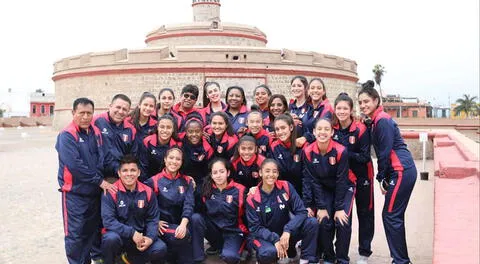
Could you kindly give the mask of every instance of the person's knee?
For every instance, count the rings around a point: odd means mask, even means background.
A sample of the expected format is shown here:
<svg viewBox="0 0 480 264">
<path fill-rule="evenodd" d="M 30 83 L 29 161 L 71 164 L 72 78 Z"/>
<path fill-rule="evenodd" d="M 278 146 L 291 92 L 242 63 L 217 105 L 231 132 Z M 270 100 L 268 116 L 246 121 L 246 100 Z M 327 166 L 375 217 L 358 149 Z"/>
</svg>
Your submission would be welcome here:
<svg viewBox="0 0 480 264">
<path fill-rule="evenodd" d="M 235 264 L 240 262 L 240 254 L 239 254 L 233 250 L 227 250 L 224 248 L 221 255 L 222 260 L 229 264 Z"/>
<path fill-rule="evenodd" d="M 318 230 L 319 225 L 317 220 L 316 219 L 312 217 L 309 217 L 305 220 L 304 225 L 304 230 L 307 232 L 316 232 L 314 231 Z"/>
<path fill-rule="evenodd" d="M 113 232 L 108 232 L 102 235 L 102 248 L 118 248 L 122 246 L 122 240 L 120 236 L 117 233 Z"/>
<path fill-rule="evenodd" d="M 334 225 L 332 220 L 331 219 L 323 218 L 319 225 L 320 229 L 320 230 L 324 230 L 328 231 L 333 229 Z"/>
<path fill-rule="evenodd" d="M 153 261 L 158 260 L 164 259 L 167 253 L 167 247 L 165 243 L 162 240 L 158 239 L 151 245 L 151 249 L 149 253 L 149 259 Z"/>
<path fill-rule="evenodd" d="M 257 259 L 260 264 L 267 263 L 272 263 L 276 260 L 277 256 L 277 253 L 275 248 L 274 247 L 270 247 L 267 249 L 258 249 L 257 252 Z"/>
<path fill-rule="evenodd" d="M 197 213 L 194 213 L 191 218 L 191 225 L 194 229 L 196 228 L 200 228 L 205 229 L 205 221 L 201 215 Z"/>
</svg>

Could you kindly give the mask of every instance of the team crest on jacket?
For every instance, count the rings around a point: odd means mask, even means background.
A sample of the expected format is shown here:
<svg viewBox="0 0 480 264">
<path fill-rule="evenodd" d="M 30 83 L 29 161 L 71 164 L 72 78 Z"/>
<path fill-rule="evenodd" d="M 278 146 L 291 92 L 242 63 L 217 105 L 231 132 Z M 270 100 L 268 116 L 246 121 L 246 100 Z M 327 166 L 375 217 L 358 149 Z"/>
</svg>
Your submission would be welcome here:
<svg viewBox="0 0 480 264">
<path fill-rule="evenodd" d="M 230 204 L 231 203 L 233 202 L 233 196 L 231 195 L 227 195 L 226 198 L 226 202 Z"/>
<path fill-rule="evenodd" d="M 356 138 L 355 140 L 355 136 L 350 136 L 349 139 L 349 143 L 353 145 L 354 143 L 355 145 Z"/>
<path fill-rule="evenodd" d="M 185 192 L 184 186 L 178 186 L 179 193 L 182 194 Z"/>
<path fill-rule="evenodd" d="M 332 156 L 330 157 L 329 158 L 329 164 L 331 165 L 335 165 L 336 163 L 336 158 Z"/>
<path fill-rule="evenodd" d="M 239 117 L 238 121 L 241 125 L 242 124 L 245 122 L 245 118 L 243 117 Z"/>
<path fill-rule="evenodd" d="M 205 155 L 203 154 L 199 155 L 198 156 L 198 161 L 202 161 L 205 157 Z"/>
<path fill-rule="evenodd" d="M 266 151 L 266 146 L 265 145 L 261 145 L 259 148 L 260 149 L 259 153 L 265 153 Z"/>
<path fill-rule="evenodd" d="M 138 200 L 137 203 L 137 207 L 141 209 L 144 208 L 144 200 Z"/>
<path fill-rule="evenodd" d="M 218 146 L 217 148 L 217 152 L 220 153 L 224 152 L 223 151 L 223 147 L 222 146 Z"/>
<path fill-rule="evenodd" d="M 286 192 L 282 194 L 283 197 L 285 201 L 288 201 L 289 200 L 289 196 Z"/>
<path fill-rule="evenodd" d="M 293 158 L 294 160 L 294 162 L 300 162 L 300 156 L 297 154 L 295 154 Z"/>
<path fill-rule="evenodd" d="M 258 178 L 259 177 L 259 173 L 255 171 L 253 172 L 252 173 L 252 177 L 254 178 Z"/>
<path fill-rule="evenodd" d="M 128 142 L 129 136 L 126 134 L 122 134 L 122 138 L 123 142 Z"/>
<path fill-rule="evenodd" d="M 283 203 L 279 196 L 277 194 L 277 202 L 279 203 Z"/>
<path fill-rule="evenodd" d="M 314 111 L 313 117 L 316 118 L 317 118 L 317 117 L 319 113 L 319 111 Z"/>
</svg>

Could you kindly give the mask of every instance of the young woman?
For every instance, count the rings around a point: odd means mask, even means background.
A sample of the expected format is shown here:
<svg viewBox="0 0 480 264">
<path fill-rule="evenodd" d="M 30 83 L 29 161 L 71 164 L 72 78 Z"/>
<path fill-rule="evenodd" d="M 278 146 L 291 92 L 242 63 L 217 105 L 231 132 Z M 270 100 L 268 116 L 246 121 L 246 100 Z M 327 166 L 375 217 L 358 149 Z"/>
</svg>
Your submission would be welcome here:
<svg viewBox="0 0 480 264">
<path fill-rule="evenodd" d="M 142 173 L 139 180 L 142 182 L 163 170 L 164 166 L 164 156 L 166 151 L 170 148 L 177 145 L 181 145 L 181 141 L 178 139 L 177 132 L 177 127 L 174 118 L 169 114 L 161 116 L 158 120 L 156 132 L 155 133 L 145 138 L 140 149 L 140 162 Z"/>
<path fill-rule="evenodd" d="M 289 107 L 289 111 L 293 119 L 294 119 L 297 132 L 297 134 L 300 138 L 303 134 L 303 126 L 302 122 L 305 116 L 309 110 L 308 97 L 308 83 L 307 79 L 303 76 L 296 76 L 291 79 L 290 85 L 291 83 L 291 93 L 293 98 L 290 102 Z"/>
<path fill-rule="evenodd" d="M 263 84 L 258 86 L 254 89 L 253 94 L 255 101 L 255 103 L 259 106 L 259 110 L 262 114 L 262 118 L 265 119 L 267 118 L 269 114 L 269 110 L 268 105 L 269 99 L 272 94 L 270 88 L 266 85 Z"/>
<path fill-rule="evenodd" d="M 226 111 L 227 107 L 228 106 L 221 101 L 221 92 L 220 85 L 216 82 L 206 82 L 203 87 L 203 105 L 204 107 L 201 111 L 203 116 L 203 120 L 208 124 L 210 123 L 210 117 L 212 113 L 220 111 Z"/>
<path fill-rule="evenodd" d="M 268 104 L 269 114 L 268 119 L 264 119 L 264 127 L 268 132 L 273 134 L 274 130 L 273 126 L 275 118 L 280 115 L 286 113 L 288 110 L 288 106 L 286 98 L 283 95 L 279 94 L 275 94 L 270 97 Z"/>
<path fill-rule="evenodd" d="M 277 162 L 272 159 L 267 159 L 262 163 L 259 174 L 262 180 L 258 186 L 258 190 L 248 196 L 246 208 L 247 214 L 247 219 L 251 237 L 251 246 L 257 253 L 257 259 L 258 263 L 274 263 L 279 259 L 288 258 L 293 259 L 296 255 L 296 250 L 295 245 L 297 241 L 302 240 L 301 247 L 301 256 L 300 263 L 318 263 L 318 259 L 316 255 L 318 228 L 318 224 L 313 217 L 308 218 L 306 210 L 300 197 L 297 193 L 292 185 L 286 181 L 278 180 L 279 174 L 279 168 Z"/>
<path fill-rule="evenodd" d="M 236 150 L 232 159 L 232 163 L 233 167 L 232 176 L 233 180 L 238 183 L 243 185 L 246 189 L 250 189 L 252 187 L 257 186 L 260 180 L 258 171 L 259 171 L 260 166 L 265 159 L 263 155 L 257 153 L 257 148 L 255 139 L 252 136 L 246 135 L 241 138 L 237 144 Z"/>
<path fill-rule="evenodd" d="M 248 114 L 247 103 L 244 91 L 242 87 L 236 86 L 232 86 L 227 89 L 226 94 L 226 99 L 227 107 L 226 112 L 228 116 L 233 129 L 236 134 L 243 133 L 246 128 L 246 119 Z"/>
<path fill-rule="evenodd" d="M 160 212 L 160 220 L 158 224 L 158 229 L 161 238 L 168 246 L 167 260 L 172 263 L 194 263 L 193 258 L 193 251 L 191 239 L 193 238 L 192 227 L 198 225 L 201 216 L 193 213 L 194 199 L 194 187 L 190 177 L 185 176 L 179 172 L 183 162 L 183 151 L 178 147 L 174 146 L 167 151 L 164 158 L 165 166 L 164 170 L 147 180 L 145 184 L 151 187 L 156 195 Z"/>
<path fill-rule="evenodd" d="M 235 146 L 238 141 L 238 137 L 234 133 L 228 117 L 226 113 L 222 112 L 214 112 L 211 117 L 211 121 L 209 130 L 211 130 L 206 133 L 210 134 L 209 141 L 211 146 L 214 151 L 214 156 L 224 158 L 230 160 L 233 155 L 235 148 Z"/>
<path fill-rule="evenodd" d="M 303 127 L 303 135 L 307 142 L 311 143 L 316 140 L 312 133 L 315 122 L 320 118 L 325 118 L 332 119 L 333 113 L 333 109 L 326 96 L 326 89 L 323 81 L 319 78 L 312 78 L 308 86 L 308 100 L 309 108 L 307 112 L 303 117 L 302 121 Z"/>
<path fill-rule="evenodd" d="M 268 156 L 277 161 L 279 167 L 280 179 L 290 182 L 295 188 L 298 193 L 302 194 L 302 165 L 300 157 L 301 153 L 301 149 L 296 147 L 295 143 L 296 137 L 296 132 L 293 118 L 288 114 L 282 114 L 275 118 L 274 124 L 276 139 L 272 142 Z"/>
<path fill-rule="evenodd" d="M 170 112 L 174 104 L 175 99 L 175 95 L 173 90 L 170 88 L 164 88 L 160 90 L 158 97 L 159 102 L 157 105 L 157 116 L 158 118 Z"/>
<path fill-rule="evenodd" d="M 374 233 L 374 209 L 373 176 L 373 167 L 370 152 L 370 134 L 364 124 L 358 121 L 353 118 L 353 101 L 346 93 L 342 93 L 335 99 L 334 106 L 334 132 L 333 139 L 348 149 L 349 167 L 356 180 L 356 190 L 355 194 L 356 208 L 359 225 L 359 231 L 358 235 L 359 241 L 359 252 L 360 258 L 357 263 L 367 263 L 368 257 L 372 254 L 371 245 Z"/>
<path fill-rule="evenodd" d="M 373 81 L 369 81 L 363 85 L 358 97 L 359 101 L 360 111 L 372 120 L 371 133 L 371 139 L 377 156 L 378 172 L 376 178 L 379 181 L 382 193 L 385 195 L 385 203 L 383 209 L 382 215 L 386 236 L 393 262 L 399 264 L 410 263 L 406 242 L 404 218 L 407 206 L 416 181 L 417 171 L 412 156 L 402 138 L 397 125 L 388 114 L 383 111 L 383 107 L 380 104 L 380 97 L 377 91 L 375 90 Z"/>
<path fill-rule="evenodd" d="M 350 243 L 351 231 L 351 219 L 350 215 L 355 191 L 353 182 L 349 181 L 349 175 L 348 156 L 346 148 L 331 139 L 334 133 L 332 125 L 329 119 L 322 118 L 317 121 L 313 132 L 317 140 L 305 148 L 302 153 L 304 166 L 304 191 L 303 200 L 311 217 L 316 209 L 316 216 L 320 225 L 320 230 L 319 234 L 320 246 L 325 264 L 331 264 L 335 263 L 348 264 L 349 262 L 348 252 Z M 335 252 L 332 244 L 336 232 Z"/>
<path fill-rule="evenodd" d="M 222 158 L 215 158 L 209 166 L 209 176 L 202 187 L 202 214 L 203 218 L 201 224 L 194 227 L 199 234 L 194 242 L 198 245 L 199 251 L 194 254 L 199 256 L 194 259 L 199 260 L 204 258 L 204 237 L 208 240 L 211 246 L 207 250 L 207 254 L 214 254 L 221 250 L 220 258 L 227 263 L 232 264 L 240 263 L 241 253 L 245 245 L 245 238 L 248 231 L 243 221 L 244 215 L 244 199 L 245 187 L 230 179 L 231 170 L 229 162 Z"/>
<path fill-rule="evenodd" d="M 135 126 L 137 132 L 136 141 L 137 139 L 140 145 L 144 138 L 154 132 L 156 125 L 157 121 L 155 117 L 155 113 L 156 99 L 154 95 L 148 92 L 144 92 L 140 98 L 138 105 L 131 114 L 129 118 L 128 118 L 131 123 Z"/>
<path fill-rule="evenodd" d="M 263 124 L 262 113 L 253 109 L 249 114 L 247 118 L 247 129 L 245 132 L 246 135 L 250 135 L 254 137 L 257 148 L 257 153 L 266 156 L 271 144 L 272 138 L 270 134 L 263 128 Z"/>
</svg>

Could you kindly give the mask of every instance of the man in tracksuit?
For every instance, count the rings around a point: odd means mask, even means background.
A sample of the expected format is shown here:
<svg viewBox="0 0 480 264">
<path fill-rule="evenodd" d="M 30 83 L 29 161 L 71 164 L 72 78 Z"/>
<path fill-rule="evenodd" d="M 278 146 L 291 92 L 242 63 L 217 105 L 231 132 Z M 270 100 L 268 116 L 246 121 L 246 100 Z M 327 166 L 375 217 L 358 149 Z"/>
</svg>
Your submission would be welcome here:
<svg viewBox="0 0 480 264">
<path fill-rule="evenodd" d="M 162 240 L 158 239 L 157 231 L 160 212 L 158 208 L 156 197 L 151 188 L 138 181 L 140 170 L 138 165 L 138 161 L 133 155 L 126 155 L 120 161 L 120 168 L 118 172 L 120 179 L 114 183 L 119 191 L 110 191 L 102 196 L 101 208 L 101 212 L 103 223 L 105 230 L 102 240 L 102 250 L 106 264 L 113 264 L 116 256 L 123 250 L 127 253 L 122 257 L 133 263 L 159 263 L 166 254 L 167 249 L 165 244 Z"/>
<path fill-rule="evenodd" d="M 103 180 L 102 172 L 104 160 L 102 149 L 102 140 L 99 130 L 91 124 L 94 110 L 94 103 L 86 98 L 77 98 L 73 104 L 73 120 L 58 136 L 56 145 L 59 161 L 58 180 L 62 194 L 62 207 L 65 238 L 65 246 L 68 262 L 72 264 L 83 264 L 91 262 L 91 251 L 93 244 L 100 245 L 100 196 L 101 190 L 113 190 L 117 188 Z M 101 257 L 98 252 L 92 256 L 96 259 Z"/>
<path fill-rule="evenodd" d="M 134 125 L 126 120 L 127 115 L 129 114 L 131 103 L 130 99 L 125 94 L 116 94 L 113 98 L 108 111 L 107 112 L 94 116 L 94 123 L 100 130 L 104 144 L 102 148 L 105 154 L 105 158 L 109 161 L 105 165 L 104 174 L 105 178 L 118 178 L 117 172 L 119 168 L 119 162 L 123 155 L 130 154 L 137 155 L 138 146 L 135 141 L 136 131 Z"/>
</svg>

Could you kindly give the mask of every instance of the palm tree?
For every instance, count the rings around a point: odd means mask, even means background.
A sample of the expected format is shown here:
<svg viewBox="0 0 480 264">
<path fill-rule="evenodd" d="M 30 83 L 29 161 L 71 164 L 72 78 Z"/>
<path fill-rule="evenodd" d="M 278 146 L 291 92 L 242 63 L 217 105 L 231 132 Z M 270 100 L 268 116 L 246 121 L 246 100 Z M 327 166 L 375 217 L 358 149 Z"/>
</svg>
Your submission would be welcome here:
<svg viewBox="0 0 480 264">
<path fill-rule="evenodd" d="M 380 64 L 376 64 L 373 69 L 372 71 L 374 74 L 374 79 L 379 88 L 380 97 L 381 101 L 383 100 L 383 96 L 381 87 L 381 83 L 383 76 L 386 72 L 385 67 Z"/>
<path fill-rule="evenodd" d="M 457 106 L 454 108 L 455 116 L 458 116 L 461 112 L 465 112 L 466 116 L 470 118 L 472 113 L 476 110 L 477 106 L 476 100 L 478 96 L 474 96 L 470 97 L 470 95 L 464 94 L 463 97 L 456 100 Z"/>
</svg>

